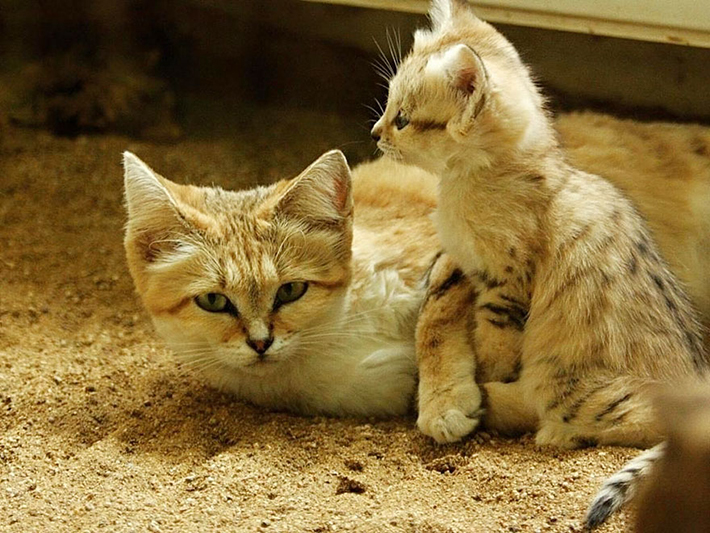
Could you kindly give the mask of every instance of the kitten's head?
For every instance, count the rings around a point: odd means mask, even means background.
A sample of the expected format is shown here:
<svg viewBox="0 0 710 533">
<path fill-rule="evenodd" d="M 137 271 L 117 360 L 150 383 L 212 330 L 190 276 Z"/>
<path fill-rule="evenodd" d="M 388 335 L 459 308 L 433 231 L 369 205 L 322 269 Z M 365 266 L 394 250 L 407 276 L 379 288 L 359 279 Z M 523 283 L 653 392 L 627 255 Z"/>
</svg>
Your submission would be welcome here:
<svg viewBox="0 0 710 533">
<path fill-rule="evenodd" d="M 129 151 L 124 154 L 126 204 L 128 211 L 125 244 L 129 268 L 138 291 L 158 330 L 180 358 L 213 374 L 227 368 L 257 375 L 279 370 L 279 364 L 290 359 L 309 343 L 309 331 L 337 316 L 341 310 L 351 274 L 352 208 L 349 167 L 341 151 L 332 151 L 325 154 L 295 179 L 240 192 L 226 191 L 220 188 L 179 185 L 160 176 Z"/>
<path fill-rule="evenodd" d="M 500 153 L 521 147 L 545 129 L 543 101 L 513 46 L 489 24 L 477 18 L 465 0 L 434 0 L 430 12 L 432 28 L 415 32 L 413 47 L 389 83 L 389 93 L 386 109 L 371 131 L 382 151 L 394 157 L 438 173 L 451 159 L 464 155 L 468 160 L 477 157 L 482 165 L 486 165 Z"/>
</svg>

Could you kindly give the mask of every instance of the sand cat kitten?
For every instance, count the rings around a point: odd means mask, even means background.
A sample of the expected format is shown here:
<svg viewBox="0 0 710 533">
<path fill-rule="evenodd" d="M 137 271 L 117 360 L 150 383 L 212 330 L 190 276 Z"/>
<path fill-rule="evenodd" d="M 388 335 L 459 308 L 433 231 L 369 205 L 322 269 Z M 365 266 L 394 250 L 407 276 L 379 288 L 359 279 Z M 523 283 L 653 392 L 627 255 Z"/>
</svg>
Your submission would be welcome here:
<svg viewBox="0 0 710 533">
<path fill-rule="evenodd" d="M 334 150 L 322 156 L 295 179 L 236 193 L 219 188 L 179 185 L 161 177 L 130 152 L 124 155 L 126 201 L 128 210 L 125 243 L 129 268 L 139 293 L 158 330 L 181 361 L 198 368 L 215 385 L 257 405 L 309 414 L 384 416 L 407 412 L 415 387 L 414 327 L 423 292 L 421 280 L 439 246 L 430 217 L 435 208 L 436 179 L 421 171 L 408 168 L 406 181 L 395 164 L 385 161 L 357 170 L 353 186 L 345 157 Z M 353 226 L 353 198 L 359 210 Z"/>
<path fill-rule="evenodd" d="M 482 343 L 498 330 L 501 346 L 520 347 L 520 378 L 487 391 L 489 409 L 502 405 L 519 407 L 498 412 L 492 423 L 506 429 L 523 425 L 526 417 L 538 417 L 537 443 L 565 447 L 596 443 L 648 446 L 661 440 L 648 395 L 659 382 L 675 381 L 707 367 L 700 329 L 688 300 L 658 252 L 643 221 L 630 202 L 606 180 L 570 167 L 561 152 L 541 97 L 513 46 L 491 26 L 476 17 L 464 0 L 434 0 L 431 12 L 433 29 L 417 31 L 412 49 L 391 81 L 386 109 L 372 131 L 382 151 L 440 176 L 437 226 L 442 245 L 480 292 L 476 304 L 476 358 L 496 359 Z M 465 396 L 475 385 L 473 375 L 454 371 L 443 377 L 434 373 L 420 372 L 420 428 L 441 440 L 454 440 L 474 427 L 479 416 Z M 471 358 L 463 351 L 451 351 L 446 357 Z M 430 381 L 441 394 L 429 393 Z M 418 356 L 426 360 L 435 349 Z"/>
</svg>

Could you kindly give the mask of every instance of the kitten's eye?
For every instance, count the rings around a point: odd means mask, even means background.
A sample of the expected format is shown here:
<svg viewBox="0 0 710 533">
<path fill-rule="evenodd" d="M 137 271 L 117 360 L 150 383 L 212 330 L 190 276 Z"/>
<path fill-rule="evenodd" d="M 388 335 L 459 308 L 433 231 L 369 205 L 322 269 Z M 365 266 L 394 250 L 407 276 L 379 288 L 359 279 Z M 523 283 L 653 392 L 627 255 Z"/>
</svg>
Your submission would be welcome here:
<svg viewBox="0 0 710 533">
<path fill-rule="evenodd" d="M 233 306 L 227 297 L 218 293 L 207 293 L 197 296 L 195 299 L 195 303 L 204 310 L 210 312 L 228 312 Z"/>
<path fill-rule="evenodd" d="M 406 127 L 409 123 L 409 119 L 405 117 L 402 113 L 402 111 L 399 111 L 394 121 L 394 124 L 398 130 L 401 130 Z"/>
<path fill-rule="evenodd" d="M 308 288 L 308 284 L 305 282 L 292 282 L 284 284 L 278 289 L 274 306 L 275 308 L 281 305 L 295 301 L 302 297 L 306 292 Z"/>
</svg>

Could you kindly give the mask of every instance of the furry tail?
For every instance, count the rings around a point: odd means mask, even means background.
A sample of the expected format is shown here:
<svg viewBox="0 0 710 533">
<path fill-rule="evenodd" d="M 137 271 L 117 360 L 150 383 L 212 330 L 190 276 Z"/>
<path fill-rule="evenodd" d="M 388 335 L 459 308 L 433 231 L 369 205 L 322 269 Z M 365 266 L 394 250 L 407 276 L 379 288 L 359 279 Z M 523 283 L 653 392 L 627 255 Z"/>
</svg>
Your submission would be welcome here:
<svg viewBox="0 0 710 533">
<path fill-rule="evenodd" d="M 633 498 L 640 480 L 646 476 L 653 464 L 657 462 L 664 454 L 666 447 L 664 442 L 652 448 L 645 451 L 625 464 L 621 469 L 606 480 L 592 501 L 586 516 L 586 527 L 590 530 L 596 528 L 606 521 L 608 517 Z"/>
</svg>

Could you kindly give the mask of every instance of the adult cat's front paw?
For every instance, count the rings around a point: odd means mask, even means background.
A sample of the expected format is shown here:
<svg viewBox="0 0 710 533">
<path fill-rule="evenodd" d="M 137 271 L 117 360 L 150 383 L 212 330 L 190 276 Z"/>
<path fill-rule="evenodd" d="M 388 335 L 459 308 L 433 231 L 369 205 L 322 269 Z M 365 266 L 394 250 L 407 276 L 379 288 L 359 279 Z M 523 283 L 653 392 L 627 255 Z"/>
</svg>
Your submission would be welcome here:
<svg viewBox="0 0 710 533">
<path fill-rule="evenodd" d="M 421 432 L 433 438 L 440 444 L 455 442 L 474 431 L 479 424 L 483 412 L 481 408 L 481 392 L 475 383 L 468 383 L 455 386 L 444 394 L 424 394 L 420 386 L 419 414 L 417 425 Z"/>
</svg>

